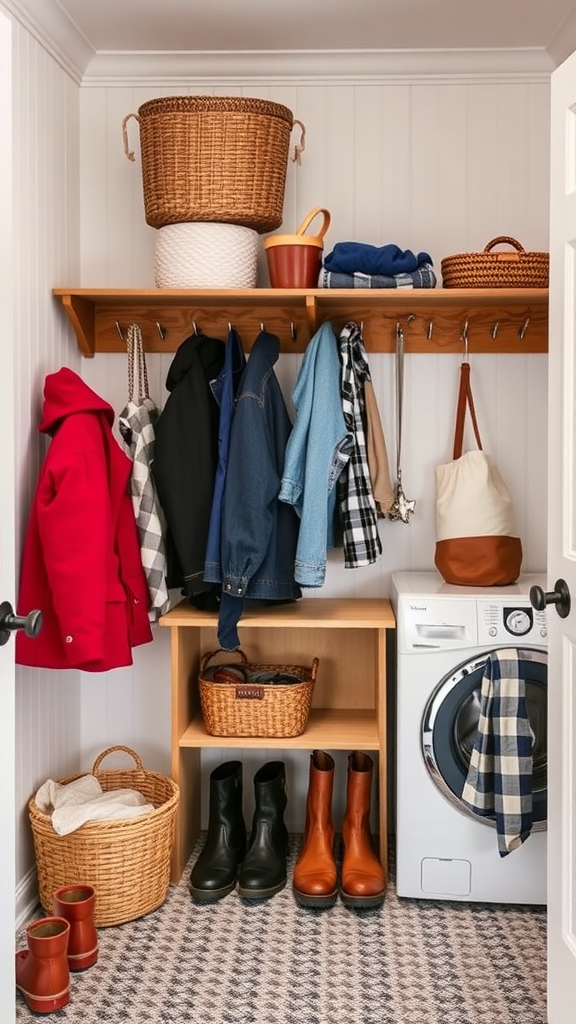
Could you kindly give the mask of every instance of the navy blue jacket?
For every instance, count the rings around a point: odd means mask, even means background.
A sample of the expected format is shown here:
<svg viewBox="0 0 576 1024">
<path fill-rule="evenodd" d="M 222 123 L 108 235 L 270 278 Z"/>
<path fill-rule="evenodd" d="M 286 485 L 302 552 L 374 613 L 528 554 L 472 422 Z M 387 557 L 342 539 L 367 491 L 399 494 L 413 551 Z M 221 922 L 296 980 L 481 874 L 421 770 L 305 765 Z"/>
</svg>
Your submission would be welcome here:
<svg viewBox="0 0 576 1024">
<path fill-rule="evenodd" d="M 263 330 L 256 339 L 239 385 L 230 436 L 230 444 L 222 513 L 221 553 L 222 557 L 222 593 L 219 613 L 218 642 L 224 650 L 233 650 L 239 646 L 237 624 L 241 616 L 245 597 L 273 601 L 290 601 L 302 596 L 294 577 L 299 520 L 294 508 L 278 499 L 286 447 L 292 426 L 274 369 L 279 353 L 279 339 Z"/>
<path fill-rule="evenodd" d="M 240 337 L 234 327 L 230 326 L 225 352 L 224 366 L 218 377 L 210 383 L 211 389 L 220 410 L 218 437 L 218 461 L 214 483 L 214 490 L 207 542 L 204 581 L 220 583 L 222 579 L 221 564 L 221 527 L 223 499 L 228 465 L 231 427 L 238 388 L 246 365 L 246 360 Z"/>
</svg>

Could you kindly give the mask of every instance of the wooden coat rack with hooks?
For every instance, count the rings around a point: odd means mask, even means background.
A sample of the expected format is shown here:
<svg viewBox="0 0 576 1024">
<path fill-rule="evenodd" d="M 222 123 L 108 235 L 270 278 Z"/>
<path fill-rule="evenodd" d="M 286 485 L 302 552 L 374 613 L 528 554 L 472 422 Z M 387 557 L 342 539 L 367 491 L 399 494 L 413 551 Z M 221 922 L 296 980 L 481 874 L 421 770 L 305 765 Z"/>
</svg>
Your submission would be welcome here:
<svg viewBox="0 0 576 1024">
<path fill-rule="evenodd" d="M 406 353 L 461 353 L 465 341 L 468 353 L 540 353 L 548 350 L 548 289 L 389 289 L 371 290 L 349 289 L 219 289 L 213 290 L 53 288 L 72 325 L 82 354 L 90 358 L 97 353 L 125 353 L 126 328 L 133 322 L 141 327 L 146 352 L 172 353 L 194 330 L 225 339 L 230 323 L 237 329 L 247 352 L 263 327 L 280 338 L 282 352 L 302 353 L 318 327 L 328 319 L 337 331 L 350 319 L 362 324 L 364 340 L 368 353 L 395 352 L 396 323 L 403 327 Z"/>
</svg>

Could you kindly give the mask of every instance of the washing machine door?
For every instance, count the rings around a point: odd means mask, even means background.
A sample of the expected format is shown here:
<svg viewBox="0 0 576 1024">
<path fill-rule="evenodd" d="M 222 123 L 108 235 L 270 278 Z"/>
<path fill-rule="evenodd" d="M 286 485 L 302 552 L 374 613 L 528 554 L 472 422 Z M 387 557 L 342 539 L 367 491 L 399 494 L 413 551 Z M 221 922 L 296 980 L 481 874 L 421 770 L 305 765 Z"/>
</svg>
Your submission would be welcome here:
<svg viewBox="0 0 576 1024">
<path fill-rule="evenodd" d="M 447 799 L 465 815 L 494 828 L 495 822 L 492 817 L 478 816 L 462 802 L 461 796 L 468 772 L 471 753 L 478 728 L 481 684 L 488 653 L 464 662 L 440 681 L 429 699 L 422 721 L 422 749 L 426 768 L 433 782 Z M 547 817 L 547 654 L 543 649 L 523 648 L 531 652 L 529 678 L 525 679 L 526 702 L 533 738 L 533 831 L 546 829 Z"/>
</svg>

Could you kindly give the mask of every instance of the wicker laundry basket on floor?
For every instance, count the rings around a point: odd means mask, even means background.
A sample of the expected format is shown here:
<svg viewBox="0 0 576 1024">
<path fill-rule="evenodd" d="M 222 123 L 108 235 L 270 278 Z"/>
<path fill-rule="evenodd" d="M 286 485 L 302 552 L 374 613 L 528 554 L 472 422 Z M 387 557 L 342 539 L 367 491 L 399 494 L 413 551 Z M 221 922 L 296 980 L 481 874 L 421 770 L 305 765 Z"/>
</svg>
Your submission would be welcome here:
<svg viewBox="0 0 576 1024">
<path fill-rule="evenodd" d="M 116 925 L 142 916 L 158 908 L 166 899 L 170 875 L 170 861 L 174 836 L 175 818 L 179 800 L 179 787 L 169 777 L 144 769 L 140 757 L 130 747 L 114 746 L 105 750 L 96 758 L 92 770 L 104 792 L 125 788 L 137 789 L 155 809 L 138 817 L 109 821 L 87 822 L 74 832 L 60 837 L 53 828 L 50 814 L 41 811 L 32 797 L 28 806 L 36 857 L 40 901 L 46 913 L 52 915 L 53 891 L 63 885 L 82 882 L 94 886 L 96 893 L 95 926 Z M 105 757 L 117 751 L 125 752 L 135 761 L 136 768 L 102 770 L 100 766 Z M 61 784 L 70 783 L 86 772 L 59 780 Z"/>
</svg>

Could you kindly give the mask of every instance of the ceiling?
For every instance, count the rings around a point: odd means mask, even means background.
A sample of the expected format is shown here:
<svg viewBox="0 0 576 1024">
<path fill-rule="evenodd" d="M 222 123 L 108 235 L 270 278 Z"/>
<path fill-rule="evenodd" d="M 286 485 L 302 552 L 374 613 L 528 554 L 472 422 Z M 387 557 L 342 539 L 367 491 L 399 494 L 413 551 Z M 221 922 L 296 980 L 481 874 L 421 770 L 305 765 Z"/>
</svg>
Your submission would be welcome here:
<svg viewBox="0 0 576 1024">
<path fill-rule="evenodd" d="M 93 52 L 166 52 L 326 50 L 517 49 L 561 50 L 563 30 L 574 14 L 574 0 L 399 0 L 290 0 L 289 4 L 273 0 L 128 0 L 54 0 L 61 12 L 69 18 Z"/>
</svg>

